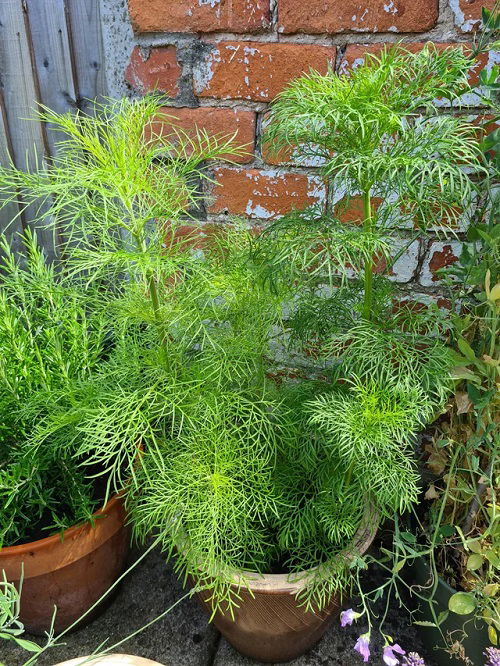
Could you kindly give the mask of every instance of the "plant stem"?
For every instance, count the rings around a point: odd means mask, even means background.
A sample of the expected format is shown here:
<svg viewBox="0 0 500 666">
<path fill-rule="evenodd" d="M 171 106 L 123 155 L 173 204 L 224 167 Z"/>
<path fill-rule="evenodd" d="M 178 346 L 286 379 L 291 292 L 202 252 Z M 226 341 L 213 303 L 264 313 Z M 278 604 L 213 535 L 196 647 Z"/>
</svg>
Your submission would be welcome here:
<svg viewBox="0 0 500 666">
<path fill-rule="evenodd" d="M 372 257 L 366 260 L 364 268 L 364 293 L 363 318 L 369 321 L 371 321 L 373 294 L 373 277 L 374 261 Z M 368 187 L 363 193 L 363 208 L 364 218 L 363 227 L 365 232 L 372 232 L 372 212 L 370 191 L 370 187 Z"/>
<path fill-rule="evenodd" d="M 160 304 L 157 286 L 156 284 L 154 275 L 152 271 L 148 271 L 146 274 L 146 281 L 148 285 L 152 307 L 160 338 L 160 343 L 161 347 L 164 351 L 165 362 L 168 363 L 167 342 L 167 334 L 160 315 Z M 138 233 L 133 235 L 138 249 L 141 253 L 146 254 L 147 247 L 143 237 Z"/>
<path fill-rule="evenodd" d="M 462 528 L 464 535 L 467 536 L 470 532 L 473 526 L 474 521 L 479 511 L 482 498 L 489 485 L 490 479 L 492 473 L 494 460 L 492 459 L 484 473 L 484 477 L 488 480 L 484 483 L 479 483 L 472 501 Z"/>
<path fill-rule="evenodd" d="M 498 317 L 496 304 L 493 302 L 492 311 L 492 318 L 491 329 L 490 346 L 489 353 L 490 357 L 494 358 L 495 354 L 495 349 L 497 337 L 497 323 Z"/>
</svg>

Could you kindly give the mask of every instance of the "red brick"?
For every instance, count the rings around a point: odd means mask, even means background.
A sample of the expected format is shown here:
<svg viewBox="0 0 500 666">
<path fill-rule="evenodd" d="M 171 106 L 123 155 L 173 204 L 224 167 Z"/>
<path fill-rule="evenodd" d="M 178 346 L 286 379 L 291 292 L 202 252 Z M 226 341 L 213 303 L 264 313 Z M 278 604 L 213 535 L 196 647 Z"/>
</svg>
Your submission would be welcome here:
<svg viewBox="0 0 500 666">
<path fill-rule="evenodd" d="M 273 99 L 290 81 L 311 68 L 326 74 L 328 65 L 335 62 L 336 51 L 334 47 L 305 44 L 247 42 L 225 41 L 213 44 L 213 48 L 195 68 L 194 75 L 194 83 L 195 93 L 202 97 L 212 97 L 224 99 L 240 99 L 267 102 Z"/>
<path fill-rule="evenodd" d="M 162 47 L 152 48 L 148 56 L 143 56 L 140 47 L 135 47 L 131 55 L 130 61 L 125 74 L 126 80 L 131 84 L 133 88 L 142 92 L 150 92 L 156 90 L 160 91 L 172 96 L 176 96 L 179 91 L 178 84 L 181 73 L 181 69 L 177 61 L 175 46 Z"/>
<path fill-rule="evenodd" d="M 208 212 L 212 214 L 223 214 L 242 215 L 263 220 L 275 218 L 285 214 L 294 209 L 301 209 L 318 202 L 324 203 L 326 196 L 326 186 L 320 177 L 272 170 L 261 171 L 256 169 L 234 169 L 221 167 L 214 170 L 214 178 L 218 186 L 214 186 L 211 193 L 213 200 L 209 205 Z"/>
<path fill-rule="evenodd" d="M 255 113 L 251 111 L 243 111 L 230 108 L 215 108 L 211 107 L 183 108 L 163 107 L 162 111 L 166 115 L 153 124 L 153 130 L 154 134 L 164 134 L 171 133 L 173 126 L 182 130 L 191 137 L 195 136 L 195 129 L 204 130 L 210 135 L 217 135 L 222 136 L 235 135 L 233 142 L 235 146 L 243 146 L 246 154 L 234 157 L 229 154 L 225 157 L 239 163 L 246 163 L 252 160 L 255 141 Z"/>
<path fill-rule="evenodd" d="M 335 214 L 342 223 L 353 225 L 362 225 L 364 217 L 363 200 L 360 195 L 353 196 L 346 202 L 339 201 L 335 208 Z M 383 199 L 379 197 L 372 197 L 372 205 L 375 211 L 379 208 L 383 201 Z"/>
<path fill-rule="evenodd" d="M 340 71 L 343 73 L 347 72 L 349 68 L 355 67 L 363 62 L 365 54 L 378 54 L 382 50 L 384 46 L 390 46 L 390 44 L 378 43 L 380 44 L 366 45 L 357 44 L 348 46 L 346 50 L 340 66 Z M 481 54 L 477 59 L 477 65 L 472 68 L 469 79 L 470 85 L 475 86 L 479 83 L 479 73 L 483 67 L 485 67 L 488 61 L 488 54 Z M 407 50 L 414 53 L 424 48 L 425 42 L 416 42 L 414 43 L 404 43 L 402 46 Z M 450 47 L 454 47 L 463 46 L 465 49 L 470 50 L 471 44 L 443 43 L 435 43 L 437 50 L 443 50 Z"/>
<path fill-rule="evenodd" d="M 310 0 L 304 3 L 297 0 L 278 0 L 278 31 L 285 33 L 295 33 L 300 32 L 311 33 L 376 32 L 423 32 L 431 28 L 436 24 L 438 16 L 438 0 Z"/>
<path fill-rule="evenodd" d="M 491 10 L 495 4 L 495 0 L 454 0 L 450 4 L 455 16 L 455 24 L 464 32 L 470 32 L 479 28 L 481 23 L 481 9 L 483 6 Z"/>
<path fill-rule="evenodd" d="M 261 31 L 269 26 L 270 16 L 270 0 L 129 0 L 129 11 L 134 30 L 139 33 L 152 32 L 209 32 L 224 31 L 241 33 Z"/>
<path fill-rule="evenodd" d="M 432 241 L 427 251 L 424 259 L 420 281 L 423 286 L 431 286 L 441 281 L 437 273 L 438 270 L 446 267 L 458 261 L 462 250 L 462 244 L 458 241 L 453 240 L 449 241 Z"/>
</svg>

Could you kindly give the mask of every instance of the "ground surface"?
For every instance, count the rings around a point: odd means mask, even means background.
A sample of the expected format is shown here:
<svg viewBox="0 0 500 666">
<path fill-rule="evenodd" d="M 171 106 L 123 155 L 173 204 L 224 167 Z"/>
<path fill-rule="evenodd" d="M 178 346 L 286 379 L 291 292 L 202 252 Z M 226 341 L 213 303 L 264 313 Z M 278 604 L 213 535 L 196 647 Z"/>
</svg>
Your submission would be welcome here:
<svg viewBox="0 0 500 666">
<path fill-rule="evenodd" d="M 129 575 L 127 582 L 122 585 L 115 600 L 102 615 L 86 627 L 64 638 L 64 644 L 51 649 L 39 659 L 39 666 L 50 666 L 63 660 L 91 653 L 104 641 L 111 639 L 108 644 L 113 644 L 132 633 L 155 618 L 185 594 L 176 578 L 159 553 L 153 551 Z M 143 656 L 169 666 L 259 666 L 256 662 L 240 656 L 218 633 L 207 621 L 207 615 L 194 599 L 187 598 L 162 619 L 118 647 L 113 651 Z M 320 643 L 306 655 L 292 662 L 290 666 L 362 666 L 362 658 L 351 650 L 358 635 L 366 628 L 361 625 L 342 629 L 336 621 Z M 387 629 L 402 646 L 409 650 L 416 650 L 424 654 L 424 649 L 417 639 L 414 629 L 408 626 L 408 619 L 400 609 L 394 608 L 390 615 Z M 0 662 L 4 662 L 5 666 L 22 666 L 26 659 L 26 653 L 12 644 L 0 640 Z M 383 665 L 379 648 L 376 655 L 369 661 L 376 666 Z M 429 666 L 435 666 L 429 657 L 425 663 Z"/>
</svg>

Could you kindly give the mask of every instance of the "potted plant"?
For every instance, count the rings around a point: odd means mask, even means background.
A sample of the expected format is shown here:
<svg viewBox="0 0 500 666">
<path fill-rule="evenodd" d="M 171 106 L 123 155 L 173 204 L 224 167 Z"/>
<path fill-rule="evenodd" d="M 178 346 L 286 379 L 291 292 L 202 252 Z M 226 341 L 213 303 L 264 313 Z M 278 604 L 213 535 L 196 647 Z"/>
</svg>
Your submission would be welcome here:
<svg viewBox="0 0 500 666">
<path fill-rule="evenodd" d="M 72 136 L 73 159 L 63 169 L 30 183 L 38 195 L 59 196 L 48 215 L 64 220 L 75 243 L 67 248 L 70 271 L 110 279 L 124 272 L 127 279 L 114 283 L 115 294 L 106 294 L 106 307 L 121 334 L 107 360 L 89 380 L 74 382 L 76 407 L 49 416 L 33 434 L 35 444 L 55 436 L 75 443 L 87 464 L 101 464 L 112 484 L 121 486 L 128 477 L 127 500 L 133 530 L 140 539 L 155 533 L 183 577 L 191 579 L 216 623 L 242 652 L 269 662 L 293 658 L 317 640 L 339 604 L 339 593 L 350 585 L 350 565 L 370 545 L 378 518 L 409 507 L 417 495 L 417 477 L 412 460 L 413 437 L 447 397 L 449 353 L 437 339 L 420 331 L 433 329 L 432 316 L 424 322 L 401 313 L 387 317 L 392 309 L 373 275 L 373 254 L 388 254 L 387 240 L 377 227 L 387 230 L 398 203 L 406 220 L 456 220 L 458 194 L 465 203 L 473 188 L 456 161 L 480 168 L 472 126 L 458 118 L 435 118 L 429 123 L 414 118 L 420 103 L 435 111 L 431 101 L 437 94 L 452 96 L 464 80 L 469 62 L 460 50 L 438 53 L 429 48 L 420 54 L 386 52 L 345 79 L 332 75 L 300 78 L 278 100 L 270 136 L 285 143 L 307 141 L 322 147 L 329 159 L 324 174 L 363 189 L 364 229 L 342 227 L 332 214 L 296 213 L 275 225 L 257 241 L 239 225 L 210 229 L 185 218 L 198 193 L 190 175 L 204 176 L 201 160 L 229 153 L 230 146 L 197 133 L 194 140 L 176 132 L 160 136 L 143 131 L 159 113 L 154 98 L 115 106 L 102 125 L 84 121 L 75 130 L 70 118 L 51 114 L 49 119 Z M 326 360 L 316 378 L 277 382 L 276 357 L 288 338 L 314 343 L 312 353 Z M 310 329 L 301 325 L 304 301 L 320 290 L 326 276 L 339 298 L 327 306 L 343 310 L 345 326 L 339 329 L 336 314 L 318 338 L 320 315 Z M 370 197 L 382 186 L 391 197 L 384 213 L 375 213 Z M 348 264 L 365 271 L 363 288 L 348 289 Z M 115 167 L 115 154 L 126 167 Z M 294 105 L 305 98 L 307 109 Z M 424 99 L 413 100 L 417 89 Z M 340 269 L 340 285 L 333 275 Z"/>
<path fill-rule="evenodd" d="M 432 228 L 454 229 L 458 216 L 468 216 L 476 195 L 474 185 L 463 172 L 464 165 L 477 174 L 486 174 L 474 128 L 466 121 L 448 116 L 436 117 L 436 97 L 444 97 L 456 104 L 460 93 L 467 89 L 466 74 L 473 60 L 455 49 L 438 52 L 430 44 L 421 52 L 413 55 L 401 50 L 384 51 L 346 78 L 312 73 L 293 82 L 278 98 L 271 113 L 266 139 L 276 150 L 295 148 L 295 154 L 321 161 L 323 171 L 333 189 L 345 194 L 328 214 L 319 216 L 316 210 L 294 213 L 270 225 L 263 234 L 257 257 L 269 266 L 268 279 L 274 285 L 278 276 L 294 283 L 301 280 L 304 287 L 290 321 L 290 332 L 309 357 L 326 362 L 322 372 L 337 382 L 348 382 L 363 390 L 368 401 L 355 415 L 347 413 L 345 402 L 330 397 L 317 400 L 318 412 L 312 420 L 352 453 L 354 465 L 367 463 L 376 475 L 386 465 L 385 477 L 396 495 L 401 487 L 413 488 L 411 457 L 413 426 L 392 431 L 390 419 L 382 420 L 376 409 L 386 401 L 388 387 L 401 391 L 396 401 L 400 415 L 413 415 L 423 427 L 442 411 L 450 388 L 451 353 L 435 334 L 447 330 L 446 318 L 434 307 L 424 311 L 394 303 L 394 288 L 379 275 L 381 263 L 387 275 L 401 253 L 391 258 L 388 249 L 395 231 L 405 225 L 414 231 L 406 247 Z M 409 467 L 403 472 L 388 452 L 373 461 L 369 453 L 386 451 L 378 437 L 383 423 L 394 442 L 405 443 Z M 368 413 L 373 421 L 360 429 L 369 445 L 355 448 L 356 430 Z M 367 632 L 354 646 L 368 661 L 371 621 Z M 386 636 L 384 659 L 398 659 L 390 654 L 392 639 Z M 351 225 L 337 219 L 349 208 Z M 361 207 L 353 207 L 353 197 L 361 198 Z M 395 574 L 405 562 L 396 560 Z"/>
<path fill-rule="evenodd" d="M 184 207 L 182 180 L 196 175 L 195 165 L 228 146 L 228 140 L 219 145 L 203 134 L 203 153 L 194 155 L 189 140 L 176 147 L 179 170 L 152 170 L 153 163 L 168 146 L 148 144 L 143 138 L 145 112 L 158 111 L 159 103 L 127 106 L 129 117 L 135 120 L 135 135 L 116 122 L 113 135 L 107 135 L 104 106 L 100 118 L 88 119 L 86 125 L 68 114 L 57 119 L 66 132 L 59 156 L 50 169 L 27 173 L 11 168 L 0 169 L 0 192 L 3 205 L 19 196 L 20 207 L 50 199 L 49 206 L 37 208 L 41 214 L 40 225 L 48 214 L 55 225 L 67 223 L 65 241 L 59 248 L 61 257 L 70 246 L 73 259 L 81 263 L 47 265 L 32 233 L 24 234 L 25 253 L 15 257 L 5 240 L 2 245 L 3 258 L 0 279 L 0 497 L 0 570 L 5 570 L 8 580 L 17 584 L 24 577 L 20 619 L 29 631 L 43 633 L 53 627 L 57 632 L 70 625 L 100 598 L 121 572 L 127 552 L 129 536 L 120 492 L 133 470 L 118 465 L 121 480 L 108 478 L 98 459 L 88 465 L 74 429 L 63 419 L 70 409 L 79 410 L 74 385 L 85 381 L 108 359 L 111 350 L 123 350 L 122 333 L 108 312 L 108 293 L 116 305 L 122 297 L 117 279 L 127 265 L 137 267 L 135 255 L 127 254 L 126 243 L 114 255 L 107 253 L 114 231 L 133 232 L 127 224 L 128 206 L 135 206 L 139 198 L 148 216 L 168 215 L 172 210 L 163 205 L 167 199 L 171 206 Z M 83 257 L 78 236 L 88 232 L 99 246 L 98 267 L 92 266 L 92 248 Z M 42 437 L 48 419 L 61 427 Z M 154 304 L 154 271 L 147 275 Z M 95 235 L 101 224 L 110 235 Z M 49 122 L 52 113 L 47 111 L 45 118 Z M 141 248 L 147 258 L 148 248 Z M 148 224 L 142 217 L 139 225 Z"/>
<path fill-rule="evenodd" d="M 98 598 L 120 574 L 128 551 L 128 533 L 124 524 L 123 501 L 116 495 L 103 505 L 105 491 L 85 476 L 74 449 L 69 443 L 48 441 L 44 447 L 32 446 L 31 434 L 45 417 L 57 394 L 70 405 L 72 396 L 66 391 L 71 381 L 90 375 L 106 355 L 106 328 L 102 312 L 92 309 L 92 293 L 58 275 L 56 267 L 47 265 L 35 235 L 26 230 L 20 239 L 25 248 L 15 256 L 5 238 L 1 240 L 0 300 L 0 569 L 11 583 L 24 584 L 19 620 L 33 633 L 43 633 L 53 626 L 58 630 L 67 626 Z M 99 574 L 91 573 L 93 566 Z"/>
<path fill-rule="evenodd" d="M 416 508 L 414 520 L 396 521 L 392 547 L 384 540 L 377 557 L 365 557 L 362 566 L 377 564 L 384 574 L 383 582 L 370 590 L 360 584 L 361 612 L 345 611 L 342 620 L 344 626 L 363 616 L 368 624 L 368 637 L 377 620 L 370 607 L 385 596 L 384 611 L 378 617 L 379 630 L 385 638 L 384 662 L 391 665 L 411 663 L 399 645 L 391 646 L 392 640 L 384 634 L 384 622 L 390 603 L 397 603 L 410 611 L 428 649 L 440 646 L 447 651 L 433 652 L 433 659 L 444 664 L 453 655 L 471 665 L 495 664 L 500 656 L 496 647 L 487 648 L 488 642 L 497 645 L 498 611 L 498 509 L 495 494 L 498 451 L 497 430 L 498 396 L 496 386 L 498 379 L 498 297 L 498 200 L 492 184 L 498 171 L 497 154 L 498 130 L 488 135 L 481 128 L 478 134 L 478 145 L 486 154 L 477 189 L 477 204 L 467 236 L 468 242 L 458 262 L 441 273 L 447 277 L 450 290 L 451 314 L 435 318 L 436 332 L 453 347 L 450 375 L 454 381 L 453 396 L 434 425 L 426 431 L 423 439 L 428 467 L 423 519 L 421 506 Z M 480 74 L 483 87 L 489 87 L 493 98 L 497 93 L 498 68 Z M 484 23 L 498 30 L 498 19 L 483 11 Z M 473 55 L 488 47 L 487 40 L 479 39 Z M 367 660 L 368 649 L 365 635 L 359 638 Z M 415 656 L 413 663 L 424 663 L 420 657 Z"/>
<path fill-rule="evenodd" d="M 425 447 L 426 464 L 431 476 L 423 504 L 424 516 L 417 537 L 426 536 L 427 550 L 424 556 L 416 558 L 412 570 L 419 585 L 414 591 L 418 601 L 417 624 L 427 644 L 443 648 L 435 654 L 439 663 L 448 663 L 450 653 L 465 663 L 482 666 L 488 644 L 497 645 L 500 627 L 499 528 L 497 488 L 498 438 L 498 314 L 500 291 L 498 272 L 500 227 L 498 221 L 500 202 L 494 183 L 499 174 L 498 129 L 492 130 L 489 116 L 481 125 L 482 143 L 488 170 L 480 179 L 478 206 L 467 233 L 467 243 L 457 263 L 440 272 L 447 282 L 452 313 L 449 336 L 455 355 L 452 377 L 455 381 L 454 393 L 445 413 L 427 435 Z M 483 29 L 476 39 L 474 54 L 489 50 L 500 29 L 500 16 L 497 3 L 495 11 L 482 11 Z M 489 72 L 480 71 L 484 102 L 498 115 L 498 67 L 494 66 Z"/>
<path fill-rule="evenodd" d="M 447 411 L 434 428 L 425 447 L 428 467 L 433 474 L 426 495 L 425 532 L 432 548 L 426 560 L 416 562 L 418 581 L 426 590 L 433 612 L 423 604 L 421 608 L 421 629 L 434 644 L 443 647 L 468 663 L 482 665 L 484 651 L 488 644 L 497 645 L 500 628 L 500 527 L 497 474 L 499 449 L 498 430 L 498 382 L 499 374 L 498 323 L 500 288 L 498 270 L 500 253 L 499 196 L 486 180 L 483 184 L 485 194 L 475 222 L 468 230 L 468 244 L 458 263 L 446 270 L 454 312 L 451 333 L 456 359 L 452 375 L 456 381 L 454 395 Z M 498 154 L 491 163 L 492 171 L 498 173 Z M 488 137 L 483 144 L 490 149 L 493 143 Z M 457 291 L 453 280 L 458 280 L 461 288 Z"/>
</svg>

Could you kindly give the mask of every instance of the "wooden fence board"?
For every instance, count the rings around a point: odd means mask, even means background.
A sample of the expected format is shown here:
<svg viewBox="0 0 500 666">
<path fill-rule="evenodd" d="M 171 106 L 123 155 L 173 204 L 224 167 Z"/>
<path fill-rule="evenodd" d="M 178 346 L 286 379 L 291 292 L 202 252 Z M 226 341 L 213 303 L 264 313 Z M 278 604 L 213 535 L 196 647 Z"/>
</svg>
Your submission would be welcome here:
<svg viewBox="0 0 500 666">
<path fill-rule="evenodd" d="M 101 101 L 106 94 L 106 83 L 104 63 L 104 55 L 99 0 L 66 0 L 69 13 L 69 20 L 76 78 L 79 96 L 79 107 L 89 114 L 92 110 L 92 100 Z"/>
<path fill-rule="evenodd" d="M 3 0 L 0 4 L 0 71 L 2 75 L 3 97 L 13 159 L 17 167 L 24 170 L 43 167 L 46 148 L 41 124 L 36 119 L 38 96 L 36 81 L 33 71 L 33 62 L 30 41 L 27 33 L 24 8 L 21 0 Z M 39 227 L 37 234 L 49 258 L 53 258 L 55 251 L 53 232 Z M 39 206 L 34 204 L 23 211 L 23 218 L 27 224 L 36 226 L 33 221 L 37 215 Z"/>
<path fill-rule="evenodd" d="M 18 234 L 22 229 L 21 219 L 19 215 L 19 206 L 14 201 L 1 208 L 0 211 L 0 232 L 4 233 L 9 239 L 12 247 L 17 250 L 20 246 L 20 240 Z M 4 120 L 4 116 L 3 97 L 0 101 L 0 165 L 8 167 L 10 163 L 9 143 L 9 139 Z"/>
<path fill-rule="evenodd" d="M 64 0 L 53 0 L 49 2 L 37 0 L 25 0 L 28 15 L 29 27 L 33 46 L 40 99 L 42 103 L 58 113 L 63 113 L 77 109 L 77 93 L 75 87 L 73 65 L 67 22 L 67 13 Z M 49 125 L 46 129 L 47 141 L 51 156 L 56 155 L 56 143 L 64 138 L 63 134 L 52 131 Z"/>
<path fill-rule="evenodd" d="M 102 30 L 99 0 L 0 0 L 0 163 L 8 164 L 10 154 L 15 165 L 24 170 L 45 167 L 47 160 L 57 156 L 57 141 L 65 139 L 35 119 L 39 101 L 60 114 L 72 110 L 91 113 L 93 100 L 102 101 L 106 94 L 106 84 Z M 44 246 L 48 257 L 52 259 L 55 255 L 56 244 L 52 232 L 39 225 L 37 232 L 40 244 Z M 20 230 L 21 224 L 33 226 L 37 215 L 37 207 L 33 205 L 22 212 L 22 219 L 10 226 L 12 230 Z M 14 203 L 0 211 L 0 231 L 5 230 L 20 208 Z"/>
</svg>

